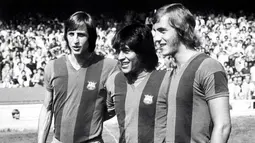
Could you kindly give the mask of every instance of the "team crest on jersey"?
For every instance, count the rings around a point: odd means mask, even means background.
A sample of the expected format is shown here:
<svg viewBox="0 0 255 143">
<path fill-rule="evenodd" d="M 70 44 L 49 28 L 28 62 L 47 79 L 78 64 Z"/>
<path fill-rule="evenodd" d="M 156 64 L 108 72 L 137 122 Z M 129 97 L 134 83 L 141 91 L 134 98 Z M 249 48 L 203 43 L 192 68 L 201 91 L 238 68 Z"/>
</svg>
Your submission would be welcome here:
<svg viewBox="0 0 255 143">
<path fill-rule="evenodd" d="M 148 104 L 152 104 L 153 102 L 153 96 L 151 95 L 143 95 L 145 96 L 143 102 L 148 105 Z"/>
<path fill-rule="evenodd" d="M 88 81 L 87 88 L 89 90 L 94 90 L 96 87 L 96 82 L 90 81 Z"/>
</svg>

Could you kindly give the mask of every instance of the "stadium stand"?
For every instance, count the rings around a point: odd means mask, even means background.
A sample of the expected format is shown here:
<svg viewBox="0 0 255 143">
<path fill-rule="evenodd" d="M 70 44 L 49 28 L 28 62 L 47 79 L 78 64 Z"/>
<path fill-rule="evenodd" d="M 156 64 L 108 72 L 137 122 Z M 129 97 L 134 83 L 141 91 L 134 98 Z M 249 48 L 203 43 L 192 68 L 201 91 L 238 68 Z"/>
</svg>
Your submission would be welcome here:
<svg viewBox="0 0 255 143">
<path fill-rule="evenodd" d="M 1 73 L 0 78 L 0 88 L 39 87 L 43 86 L 43 80 L 44 68 L 48 61 L 69 53 L 63 38 L 63 20 L 48 18 L 38 13 L 35 17 L 27 15 L 15 20 L 5 21 L 1 21 L 0 28 L 0 69 Z M 239 13 L 219 14 L 214 14 L 196 13 L 196 30 L 201 39 L 202 45 L 196 49 L 204 52 L 219 61 L 224 67 L 228 76 L 230 95 L 230 100 L 233 104 L 233 108 L 242 108 L 234 104 L 238 104 L 236 100 L 241 100 L 249 102 L 243 106 L 250 105 L 246 108 L 254 109 L 255 89 L 255 17 L 253 13 L 249 14 L 240 11 Z M 96 17 L 97 21 L 97 31 L 98 37 L 96 45 L 96 53 L 110 58 L 114 58 L 114 51 L 111 47 L 111 41 L 116 31 L 124 25 L 134 22 L 144 22 L 151 25 L 151 12 L 147 16 L 143 13 L 128 12 L 124 17 L 121 23 L 113 18 L 108 18 L 103 15 Z M 159 62 L 158 69 L 163 69 L 174 68 L 174 61 L 169 57 L 163 57 L 158 49 Z M 157 43 L 155 48 L 158 48 Z"/>
</svg>

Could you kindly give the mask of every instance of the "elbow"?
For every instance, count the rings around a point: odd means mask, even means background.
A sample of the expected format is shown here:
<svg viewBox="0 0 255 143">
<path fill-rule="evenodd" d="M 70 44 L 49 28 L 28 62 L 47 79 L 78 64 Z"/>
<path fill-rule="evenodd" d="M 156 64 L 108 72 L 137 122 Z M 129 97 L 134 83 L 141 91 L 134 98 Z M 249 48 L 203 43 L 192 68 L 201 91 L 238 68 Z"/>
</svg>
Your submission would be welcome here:
<svg viewBox="0 0 255 143">
<path fill-rule="evenodd" d="M 219 127 L 222 134 L 224 136 L 228 138 L 230 134 L 232 127 L 231 122 L 227 122 L 222 124 L 219 126 Z"/>
<path fill-rule="evenodd" d="M 232 126 L 230 122 L 225 124 L 224 124 L 223 128 L 223 132 L 229 136 L 230 132 L 231 132 Z"/>
<path fill-rule="evenodd" d="M 232 129 L 232 127 L 231 123 L 229 123 L 225 125 L 224 126 L 223 131 L 224 129 L 225 133 L 229 135 Z"/>
</svg>

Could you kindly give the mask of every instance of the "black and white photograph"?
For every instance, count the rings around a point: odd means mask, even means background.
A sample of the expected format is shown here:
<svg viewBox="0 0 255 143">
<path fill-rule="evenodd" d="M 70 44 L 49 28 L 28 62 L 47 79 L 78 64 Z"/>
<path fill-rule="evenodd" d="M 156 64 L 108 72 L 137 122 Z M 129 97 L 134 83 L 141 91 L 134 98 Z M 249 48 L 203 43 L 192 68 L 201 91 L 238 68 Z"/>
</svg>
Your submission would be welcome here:
<svg viewBox="0 0 255 143">
<path fill-rule="evenodd" d="M 0 143 L 255 143 L 255 9 L 253 0 L 232 1 L 228 0 L 131 0 L 3 0 L 0 5 Z"/>
</svg>

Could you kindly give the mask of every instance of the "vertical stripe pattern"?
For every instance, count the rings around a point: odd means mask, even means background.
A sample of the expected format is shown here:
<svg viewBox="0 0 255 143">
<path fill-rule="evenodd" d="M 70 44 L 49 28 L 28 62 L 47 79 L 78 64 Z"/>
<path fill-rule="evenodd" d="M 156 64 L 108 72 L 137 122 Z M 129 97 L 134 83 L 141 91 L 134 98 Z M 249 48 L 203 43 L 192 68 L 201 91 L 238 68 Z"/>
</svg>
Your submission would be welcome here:
<svg viewBox="0 0 255 143">
<path fill-rule="evenodd" d="M 159 71 L 155 72 L 155 70 L 151 75 L 143 91 L 140 101 L 138 117 L 138 142 L 141 143 L 153 143 L 154 141 L 155 118 L 156 113 L 157 97 L 158 99 L 159 90 L 161 86 L 163 78 L 166 72 L 164 71 Z"/>
<path fill-rule="evenodd" d="M 65 100 L 67 95 L 68 81 L 68 73 L 66 64 L 66 60 L 64 56 L 54 61 L 54 66 L 53 64 L 54 70 L 54 74 L 59 76 L 54 82 L 55 89 L 54 90 L 54 95 L 58 95 L 58 97 L 54 97 L 54 119 L 55 137 L 56 139 L 60 140 L 60 136 L 61 124 L 62 116 Z"/>
<path fill-rule="evenodd" d="M 159 91 L 156 108 L 155 122 L 154 141 L 156 143 L 161 143 L 165 142 L 166 134 L 167 117 L 168 105 L 168 98 L 169 84 L 171 80 L 171 72 L 169 71 L 168 70 L 163 78 Z"/>
<path fill-rule="evenodd" d="M 92 65 L 87 68 L 84 84 L 84 87 L 78 110 L 75 127 L 74 132 L 74 142 L 77 142 L 77 139 L 80 137 L 85 137 L 90 135 L 90 127 L 95 109 L 95 104 L 98 97 L 100 80 L 100 76 L 102 72 L 103 62 L 98 63 L 100 64 Z"/>
<path fill-rule="evenodd" d="M 179 82 L 176 98 L 176 116 L 175 135 L 175 143 L 190 143 L 191 137 L 192 120 L 193 104 L 193 85 L 196 72 L 203 60 L 209 57 L 205 54 L 201 54 L 193 59 L 189 64 L 183 73 Z"/>
<path fill-rule="evenodd" d="M 122 94 L 120 95 L 116 95 L 115 102 L 115 108 L 119 125 L 120 133 L 119 143 L 126 143 L 125 136 L 125 115 L 126 117 L 125 110 L 125 102 L 127 91 L 127 87 L 126 78 L 122 73 L 118 73 L 115 78 L 115 83 L 114 81 L 115 87 L 115 93 Z"/>
</svg>

